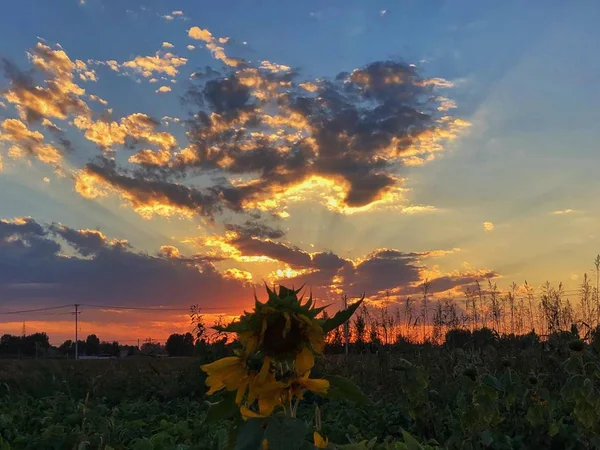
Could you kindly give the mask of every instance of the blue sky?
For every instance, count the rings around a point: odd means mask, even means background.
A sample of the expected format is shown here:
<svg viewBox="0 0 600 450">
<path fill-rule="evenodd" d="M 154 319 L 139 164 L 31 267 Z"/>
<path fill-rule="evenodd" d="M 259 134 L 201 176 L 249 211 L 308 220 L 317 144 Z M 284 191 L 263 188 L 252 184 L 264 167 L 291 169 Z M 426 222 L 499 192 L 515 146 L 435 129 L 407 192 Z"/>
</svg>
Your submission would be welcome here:
<svg viewBox="0 0 600 450">
<path fill-rule="evenodd" d="M 185 273 L 191 291 L 200 273 L 214 283 L 214 295 L 233 288 L 242 298 L 264 279 L 271 282 L 308 282 L 323 298 L 363 290 L 375 300 L 390 290 L 399 298 L 411 293 L 424 279 L 440 280 L 438 294 L 458 296 L 475 280 L 493 280 L 504 288 L 511 282 L 562 282 L 574 290 L 584 271 L 590 272 L 599 244 L 600 5 L 593 1 L 333 1 L 261 2 L 124 1 L 66 0 L 58 4 L 38 1 L 8 2 L 0 16 L 0 55 L 23 75 L 31 72 L 34 84 L 27 87 L 6 69 L 0 78 L 0 208 L 6 245 L 34 249 L 39 242 L 57 242 L 61 250 L 17 252 L 6 258 L 5 267 L 21 267 L 0 279 L 7 308 L 68 303 L 76 291 L 68 277 L 30 275 L 48 264 L 103 268 L 81 270 L 91 278 L 95 272 L 121 266 L 118 257 L 140 262 L 109 293 L 120 304 L 188 304 L 194 296 L 181 295 L 168 300 L 133 294 L 127 280 L 140 283 L 152 274 L 144 272 L 145 264 L 156 264 L 164 277 L 155 282 L 168 289 Z M 312 121 L 310 126 L 296 125 L 298 133 L 280 170 L 289 170 L 295 181 L 282 180 L 267 170 L 267 162 L 245 161 L 237 152 L 217 145 L 229 138 L 213 127 L 204 132 L 195 113 L 216 111 L 216 100 L 238 114 L 243 108 L 226 88 L 227 80 L 253 79 L 263 83 L 260 111 L 282 120 L 297 120 L 290 111 L 313 94 L 343 96 L 346 106 L 360 111 L 376 98 L 383 105 L 388 87 L 369 85 L 376 75 L 377 63 L 395 61 L 387 74 L 417 74 L 410 91 L 412 111 L 431 111 L 431 120 L 407 149 L 394 156 L 381 146 L 363 168 L 350 168 L 352 158 L 362 158 L 357 140 L 332 150 L 317 134 L 329 130 Z M 81 102 L 61 116 L 29 104 L 21 94 L 73 79 L 77 87 L 62 99 Z M 291 158 L 293 148 L 311 134 L 319 141 L 309 162 L 299 168 Z M 263 183 L 257 194 L 236 202 L 223 197 L 245 183 Z M 108 145 L 101 124 L 114 124 L 124 141 L 114 135 Z M 144 72 L 143 64 L 154 58 L 168 65 Z M 56 150 L 51 162 L 40 157 L 46 143 Z M 177 158 L 188 147 L 194 159 L 178 166 Z M 209 132 L 213 150 L 197 140 L 198 133 Z M 205 80 L 216 80 L 220 90 L 211 98 Z M 70 61 L 68 74 L 56 72 L 57 61 Z M 191 75 L 210 67 L 220 73 L 193 78 Z M 284 98 L 274 94 L 275 80 L 287 89 Z M 317 83 L 319 91 L 302 91 L 301 82 Z M 282 72 L 265 68 L 261 61 L 288 67 Z M 139 163 L 150 151 L 161 163 Z M 203 213 L 208 195 L 217 213 Z M 374 124 L 363 118 L 355 130 L 365 130 Z M 105 190 L 102 195 L 85 193 L 83 186 Z M 346 120 L 342 108 L 326 119 Z M 239 126 L 238 119 L 224 118 L 228 128 Z M 353 192 L 361 197 L 353 206 L 346 196 Z M 350 95 L 344 86 L 353 86 L 361 99 Z M 161 135 L 177 143 L 155 144 Z M 60 144 L 60 138 L 70 140 L 69 149 Z M 391 96 L 406 91 L 395 85 Z M 245 133 L 253 126 L 249 121 L 239 133 Z M 242 166 L 256 164 L 260 170 L 253 171 Z M 402 135 L 395 129 L 385 139 Z M 385 178 L 386 188 L 373 185 Z M 204 96 L 200 107 L 192 100 Z"/>
</svg>

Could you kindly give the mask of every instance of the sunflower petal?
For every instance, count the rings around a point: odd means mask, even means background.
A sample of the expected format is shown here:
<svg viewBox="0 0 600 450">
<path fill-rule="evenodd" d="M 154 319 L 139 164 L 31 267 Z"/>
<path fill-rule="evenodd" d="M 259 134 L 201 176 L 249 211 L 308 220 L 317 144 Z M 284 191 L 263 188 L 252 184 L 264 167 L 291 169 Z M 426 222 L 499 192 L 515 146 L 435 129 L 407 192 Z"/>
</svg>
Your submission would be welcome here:
<svg viewBox="0 0 600 450">
<path fill-rule="evenodd" d="M 299 375 L 303 375 L 307 372 L 313 367 L 315 362 L 313 352 L 305 346 L 297 356 L 295 361 L 296 367 L 296 373 Z"/>
<path fill-rule="evenodd" d="M 315 393 L 322 394 L 326 394 L 329 388 L 330 384 L 328 380 L 324 379 L 312 379 L 308 378 L 303 381 L 304 386 L 309 390 Z"/>
<path fill-rule="evenodd" d="M 244 394 L 245 394 L 249 384 L 249 379 L 244 379 L 238 388 L 235 399 L 236 404 L 239 405 L 241 404 Z"/>
<path fill-rule="evenodd" d="M 246 406 L 245 407 L 244 405 L 240 407 L 240 412 L 242 416 L 243 419 L 246 420 L 249 418 L 259 418 L 266 417 L 262 415 L 255 412 L 251 410 Z"/>
<path fill-rule="evenodd" d="M 314 446 L 319 449 L 327 449 L 328 447 L 328 438 L 323 438 L 316 430 L 313 435 L 314 442 Z"/>
<path fill-rule="evenodd" d="M 240 358 L 236 356 L 232 356 L 230 357 L 226 357 L 213 362 L 214 363 L 205 364 L 200 367 L 205 372 L 210 375 L 212 373 L 220 371 L 240 363 Z"/>
</svg>

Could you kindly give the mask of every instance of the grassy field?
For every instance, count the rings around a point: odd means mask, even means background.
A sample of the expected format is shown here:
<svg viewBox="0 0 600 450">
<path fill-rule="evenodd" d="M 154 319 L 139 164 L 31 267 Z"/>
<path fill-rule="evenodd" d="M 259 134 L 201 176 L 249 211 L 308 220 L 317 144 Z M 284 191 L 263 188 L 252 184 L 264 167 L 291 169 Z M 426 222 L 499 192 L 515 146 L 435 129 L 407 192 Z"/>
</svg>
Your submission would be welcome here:
<svg viewBox="0 0 600 450">
<path fill-rule="evenodd" d="M 386 440 L 401 439 L 403 428 L 423 443 L 450 449 L 600 449 L 600 367 L 597 352 L 566 335 L 550 345 L 492 342 L 480 348 L 470 346 L 454 349 L 444 346 L 407 346 L 373 355 L 328 355 L 315 367 L 314 376 L 324 373 L 344 375 L 356 382 L 372 401 L 366 405 L 307 396 L 299 408 L 299 416 L 311 421 L 315 403 L 322 409 L 323 432 L 335 443 L 349 443 L 377 437 L 382 448 L 401 448 L 383 444 Z M 203 424 L 207 409 L 203 376 L 196 358 L 135 359 L 88 361 L 0 361 L 0 449 L 221 449 L 227 446 L 228 423 Z"/>
</svg>

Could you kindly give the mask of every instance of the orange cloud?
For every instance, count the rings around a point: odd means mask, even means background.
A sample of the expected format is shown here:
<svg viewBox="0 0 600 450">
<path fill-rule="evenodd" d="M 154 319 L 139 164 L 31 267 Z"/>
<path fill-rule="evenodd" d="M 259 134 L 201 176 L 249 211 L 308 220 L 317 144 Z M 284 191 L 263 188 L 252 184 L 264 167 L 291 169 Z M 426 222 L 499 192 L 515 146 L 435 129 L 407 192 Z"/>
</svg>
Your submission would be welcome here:
<svg viewBox="0 0 600 450">
<path fill-rule="evenodd" d="M 59 150 L 50 144 L 44 142 L 44 135 L 38 131 L 30 131 L 25 124 L 17 119 L 6 119 L 1 124 L 0 141 L 5 141 L 14 144 L 10 147 L 9 156 L 15 159 L 25 157 L 29 155 L 33 156 L 43 163 L 50 164 L 57 164 L 61 159 L 61 154 Z"/>
<path fill-rule="evenodd" d="M 89 108 L 81 98 L 86 91 L 74 82 L 74 73 L 83 74 L 85 79 L 92 77 L 95 81 L 95 76 L 83 61 L 73 62 L 63 49 L 53 49 L 44 43 L 38 43 L 34 49 L 28 54 L 33 65 L 48 77 L 45 81 L 46 87 L 35 86 L 31 80 L 19 73 L 17 68 L 9 65 L 7 73 L 11 83 L 11 87 L 1 94 L 10 103 L 15 105 L 21 119 L 29 122 L 45 117 L 61 119 L 66 119 L 70 113 L 89 114 Z"/>
<path fill-rule="evenodd" d="M 167 132 L 156 132 L 159 124 L 147 115 L 142 113 L 134 113 L 121 119 L 120 122 L 108 122 L 101 120 L 95 121 L 85 116 L 79 116 L 75 118 L 73 122 L 76 127 L 85 132 L 85 137 L 105 150 L 110 150 L 116 145 L 124 145 L 128 137 L 154 145 L 164 151 L 169 151 L 177 145 L 177 141 L 173 135 Z"/>
<path fill-rule="evenodd" d="M 171 92 L 172 88 L 168 86 L 161 86 L 154 92 L 159 93 L 164 93 Z"/>
<path fill-rule="evenodd" d="M 158 52 L 153 56 L 137 56 L 132 60 L 124 62 L 121 66 L 132 69 L 143 76 L 149 78 L 156 74 L 165 74 L 173 77 L 177 75 L 179 67 L 185 65 L 187 62 L 187 58 L 179 57 L 169 52 L 166 53 Z"/>
<path fill-rule="evenodd" d="M 188 35 L 191 39 L 205 41 L 207 49 L 209 49 L 215 58 L 222 61 L 222 62 L 231 67 L 238 67 L 243 62 L 236 58 L 231 58 L 226 55 L 223 47 L 219 45 L 219 43 L 226 44 L 229 38 L 222 38 L 216 39 L 208 29 L 202 29 L 196 26 L 193 26 L 188 31 Z"/>
<path fill-rule="evenodd" d="M 108 102 L 98 96 L 92 94 L 87 97 L 91 100 L 100 103 L 105 106 L 108 105 Z"/>
</svg>

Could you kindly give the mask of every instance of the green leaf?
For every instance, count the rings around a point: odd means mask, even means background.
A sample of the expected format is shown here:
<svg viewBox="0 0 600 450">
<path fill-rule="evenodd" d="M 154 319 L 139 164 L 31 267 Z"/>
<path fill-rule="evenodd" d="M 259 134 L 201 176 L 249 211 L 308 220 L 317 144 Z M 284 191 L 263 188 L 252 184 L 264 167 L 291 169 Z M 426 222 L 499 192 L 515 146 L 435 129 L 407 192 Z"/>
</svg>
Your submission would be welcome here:
<svg viewBox="0 0 600 450">
<path fill-rule="evenodd" d="M 361 299 L 344 310 L 338 311 L 332 318 L 328 319 L 323 323 L 322 328 L 325 334 L 333 330 L 348 321 L 357 309 L 362 303 L 364 299 L 364 294 Z"/>
<path fill-rule="evenodd" d="M 231 391 L 226 393 L 221 401 L 217 403 L 211 403 L 208 410 L 207 414 L 204 420 L 205 423 L 209 423 L 216 422 L 221 420 L 226 419 L 232 416 L 236 413 L 237 409 L 237 405 L 235 403 L 235 391 Z"/>
<path fill-rule="evenodd" d="M 402 434 L 405 442 L 407 446 L 408 450 L 424 450 L 424 448 L 411 434 L 404 430 L 402 430 Z"/>
<path fill-rule="evenodd" d="M 483 376 L 481 380 L 484 384 L 493 388 L 499 391 L 504 391 L 504 387 L 502 385 L 499 381 L 499 380 L 492 376 L 488 374 L 488 375 Z"/>
<path fill-rule="evenodd" d="M 226 326 L 222 326 L 216 325 L 212 327 L 215 330 L 220 332 L 231 333 L 244 331 L 244 325 L 241 321 L 237 321 L 231 323 Z"/>
<path fill-rule="evenodd" d="M 493 437 L 489 430 L 488 432 L 488 430 L 480 432 L 481 443 L 482 442 L 484 446 L 488 447 L 492 445 L 494 441 Z"/>
<path fill-rule="evenodd" d="M 554 422 L 550 425 L 549 429 L 548 434 L 551 438 L 552 437 L 558 434 L 560 430 L 558 423 Z"/>
<path fill-rule="evenodd" d="M 265 419 L 259 418 L 253 418 L 247 420 L 239 425 L 237 432 L 237 437 L 234 450 L 256 450 L 261 448 L 264 433 L 263 424 Z"/>
<path fill-rule="evenodd" d="M 325 396 L 328 398 L 335 400 L 349 400 L 360 405 L 368 405 L 372 404 L 371 400 L 361 391 L 359 387 L 350 380 L 344 377 L 332 375 L 334 376 L 325 376 L 324 379 L 328 380 L 330 384 L 329 390 Z"/>
<path fill-rule="evenodd" d="M 306 424 L 302 420 L 281 415 L 275 415 L 270 418 L 269 422 L 263 438 L 267 440 L 268 450 L 302 450 L 305 441 L 305 437 L 308 431 Z"/>
</svg>

